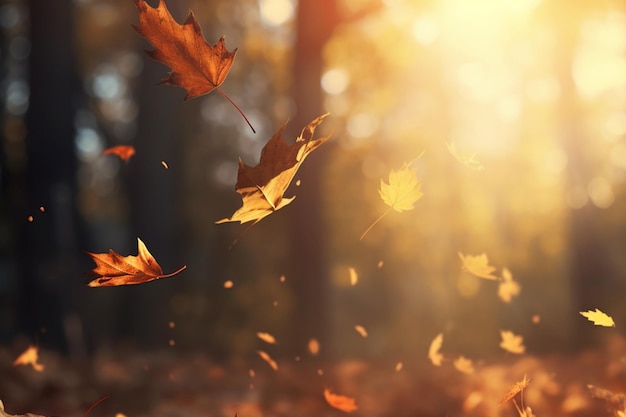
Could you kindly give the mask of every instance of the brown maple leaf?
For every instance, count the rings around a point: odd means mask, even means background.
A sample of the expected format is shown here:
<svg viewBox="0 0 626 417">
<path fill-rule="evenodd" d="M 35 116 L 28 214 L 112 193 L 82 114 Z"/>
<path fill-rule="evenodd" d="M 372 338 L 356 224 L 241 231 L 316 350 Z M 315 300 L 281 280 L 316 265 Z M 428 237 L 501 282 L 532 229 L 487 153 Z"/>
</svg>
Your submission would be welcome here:
<svg viewBox="0 0 626 417">
<path fill-rule="evenodd" d="M 325 114 L 317 118 L 304 127 L 300 135 L 293 144 L 289 145 L 283 140 L 282 133 L 286 127 L 286 123 L 279 129 L 267 143 L 262 150 L 259 164 L 253 168 L 244 164 L 240 158 L 236 190 L 242 196 L 243 204 L 230 218 L 225 218 L 216 222 L 218 224 L 237 221 L 243 223 L 251 221 L 258 222 L 267 216 L 291 203 L 295 197 L 284 198 L 284 194 L 302 163 L 311 152 L 330 139 L 330 135 L 313 140 L 315 130 L 328 114 Z"/>
<path fill-rule="evenodd" d="M 237 109 L 254 132 L 254 129 L 243 112 L 219 87 L 225 80 L 234 60 L 237 49 L 230 52 L 226 49 L 224 38 L 222 36 L 215 45 L 208 43 L 202 34 L 202 30 L 197 20 L 191 10 L 182 26 L 173 19 L 164 1 L 160 0 L 156 8 L 151 7 L 145 0 L 134 0 L 139 13 L 139 24 L 134 26 L 135 30 L 153 45 L 155 50 L 146 52 L 154 59 L 170 67 L 172 72 L 160 82 L 163 84 L 183 87 L 187 92 L 185 100 L 200 96 L 209 93 L 215 89 Z"/>
<path fill-rule="evenodd" d="M 91 281 L 88 285 L 93 287 L 129 285 L 139 284 L 159 279 L 173 276 L 186 269 L 186 265 L 171 274 L 164 274 L 160 266 L 150 253 L 141 239 L 137 238 L 138 242 L 138 256 L 122 256 L 112 250 L 107 253 L 87 253 L 94 261 L 97 265 L 91 272 L 100 277 Z"/>
</svg>

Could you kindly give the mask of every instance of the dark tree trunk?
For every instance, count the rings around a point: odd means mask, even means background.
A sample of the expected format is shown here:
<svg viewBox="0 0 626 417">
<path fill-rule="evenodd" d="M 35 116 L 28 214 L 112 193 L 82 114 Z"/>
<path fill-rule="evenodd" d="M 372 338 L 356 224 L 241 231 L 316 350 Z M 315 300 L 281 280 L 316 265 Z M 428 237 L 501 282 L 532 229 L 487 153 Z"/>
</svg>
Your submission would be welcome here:
<svg viewBox="0 0 626 417">
<path fill-rule="evenodd" d="M 170 69 L 146 56 L 144 68 L 137 93 L 139 100 L 138 130 L 134 143 L 137 153 L 133 157 L 127 182 L 129 191 L 131 228 L 133 236 L 132 244 L 136 249 L 136 237 L 141 238 L 166 274 L 180 268 L 180 255 L 179 216 L 180 198 L 178 192 L 181 186 L 182 167 L 180 161 L 181 112 L 185 110 L 184 89 L 157 84 L 166 76 Z M 128 289 L 128 297 L 125 302 L 129 318 L 121 332 L 143 344 L 154 346 L 164 346 L 167 342 L 167 324 L 171 317 L 169 307 L 173 290 L 180 288 L 178 280 L 185 277 L 180 276 L 170 280 L 165 280 L 154 285 Z M 167 6 L 175 17 L 180 15 L 175 2 Z M 143 48 L 153 49 L 148 43 L 142 41 Z M 167 169 L 161 164 L 162 160 L 167 164 Z"/>
<path fill-rule="evenodd" d="M 293 279 L 297 302 L 297 313 L 294 319 L 291 350 L 297 355 L 306 348 L 307 341 L 311 338 L 317 338 L 323 347 L 327 346 L 328 330 L 328 268 L 325 256 L 325 245 L 321 182 L 320 174 L 325 164 L 326 151 L 322 148 L 302 165 L 298 176 L 303 184 L 298 190 L 291 215 L 290 238 L 291 243 L 290 266 L 290 275 Z M 323 68 L 322 49 L 332 34 L 339 21 L 336 0 L 300 1 L 297 16 L 297 37 L 295 49 L 293 72 L 293 94 L 297 110 L 295 115 L 289 124 L 289 138 L 297 137 L 304 126 L 323 112 L 322 93 L 320 83 Z"/>
<path fill-rule="evenodd" d="M 74 307 L 73 291 L 80 276 L 77 260 L 80 255 L 79 229 L 76 199 L 76 183 L 77 161 L 74 150 L 74 103 L 77 97 L 78 85 L 74 71 L 73 28 L 73 2 L 69 0 L 46 2 L 31 0 L 28 4 L 30 12 L 30 37 L 32 48 L 30 59 L 30 99 L 26 120 L 26 164 L 22 179 L 14 177 L 13 181 L 23 181 L 24 189 L 17 205 L 15 222 L 20 225 L 18 244 L 19 271 L 18 276 L 18 310 L 19 330 L 34 341 L 39 339 L 39 344 L 68 349 L 63 320 Z M 34 215 L 33 223 L 27 222 L 27 215 Z M 39 206 L 45 207 L 45 213 L 39 213 Z M 39 336 L 41 329 L 46 329 L 45 335 Z"/>
</svg>

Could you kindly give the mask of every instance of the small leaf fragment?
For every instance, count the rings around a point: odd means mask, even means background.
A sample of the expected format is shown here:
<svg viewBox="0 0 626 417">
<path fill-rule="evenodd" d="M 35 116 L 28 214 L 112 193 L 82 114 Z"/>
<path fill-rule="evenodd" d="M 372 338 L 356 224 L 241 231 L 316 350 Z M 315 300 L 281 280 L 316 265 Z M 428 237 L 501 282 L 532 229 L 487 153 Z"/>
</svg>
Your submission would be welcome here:
<svg viewBox="0 0 626 417">
<path fill-rule="evenodd" d="M 520 294 L 521 288 L 519 283 L 514 280 L 511 272 L 507 268 L 503 268 L 502 273 L 502 280 L 499 284 L 498 291 L 498 295 L 501 300 L 506 303 L 510 303 L 513 297 L 515 297 Z"/>
<path fill-rule="evenodd" d="M 269 344 L 276 344 L 276 340 L 274 336 L 269 333 L 263 332 L 257 332 L 256 334 L 259 339 Z"/>
<path fill-rule="evenodd" d="M 355 286 L 358 282 L 358 275 L 354 267 L 349 267 L 350 285 Z"/>
<path fill-rule="evenodd" d="M 355 325 L 355 330 L 364 338 L 365 338 L 369 335 L 368 334 L 366 330 L 363 326 L 359 325 Z"/>
<path fill-rule="evenodd" d="M 119 146 L 114 146 L 107 149 L 103 151 L 103 155 L 114 155 L 118 156 L 121 160 L 128 161 L 135 153 L 135 149 L 133 146 L 125 145 L 117 145 Z"/>
<path fill-rule="evenodd" d="M 590 310 L 586 312 L 580 312 L 581 315 L 586 318 L 590 321 L 594 323 L 594 325 L 608 327 L 615 327 L 615 323 L 612 317 L 603 312 L 596 308 L 595 311 Z"/>
<path fill-rule="evenodd" d="M 328 404 L 333 407 L 342 411 L 347 412 L 352 412 L 358 409 L 358 407 L 354 399 L 343 395 L 333 394 L 330 389 L 326 388 L 324 391 L 324 397 Z"/>
<path fill-rule="evenodd" d="M 45 366 L 38 362 L 38 347 L 31 345 L 13 362 L 13 366 L 22 365 L 31 365 L 34 370 L 38 372 L 42 372 Z"/>
<path fill-rule="evenodd" d="M 260 357 L 274 370 L 277 371 L 278 369 L 278 365 L 276 361 L 272 359 L 270 355 L 265 352 L 261 350 L 256 351 Z"/>
<path fill-rule="evenodd" d="M 443 341 L 443 333 L 439 333 L 431 342 L 429 348 L 428 357 L 431 361 L 433 365 L 437 366 L 441 366 L 443 359 L 443 355 L 439 351 L 441 348 Z"/>
<path fill-rule="evenodd" d="M 459 356 L 453 363 L 454 366 L 459 372 L 467 374 L 473 374 L 475 371 L 472 360 L 463 356 Z"/>
</svg>

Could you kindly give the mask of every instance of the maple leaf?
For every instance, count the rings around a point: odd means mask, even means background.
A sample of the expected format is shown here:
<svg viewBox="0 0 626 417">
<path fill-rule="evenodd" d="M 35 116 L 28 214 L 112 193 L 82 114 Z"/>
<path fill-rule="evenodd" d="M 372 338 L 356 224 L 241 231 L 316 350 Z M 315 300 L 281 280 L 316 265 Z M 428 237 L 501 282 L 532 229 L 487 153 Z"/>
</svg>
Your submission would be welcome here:
<svg viewBox="0 0 626 417">
<path fill-rule="evenodd" d="M 500 347 L 505 350 L 515 354 L 523 354 L 525 351 L 525 347 L 523 344 L 523 336 L 515 335 L 513 332 L 500 330 L 502 341 L 501 339 Z"/>
<path fill-rule="evenodd" d="M 186 265 L 171 274 L 164 274 L 160 266 L 150 253 L 141 239 L 137 237 L 138 245 L 138 256 L 122 256 L 112 250 L 107 253 L 87 253 L 94 261 L 97 265 L 91 272 L 100 277 L 91 281 L 88 285 L 93 287 L 129 285 L 139 284 L 159 279 L 173 276 L 186 269 Z"/>
<path fill-rule="evenodd" d="M 222 36 L 214 46 L 207 42 L 202 33 L 202 29 L 191 10 L 182 25 L 178 24 L 171 15 L 164 1 L 160 0 L 156 8 L 151 7 L 145 0 L 134 0 L 139 13 L 139 24 L 134 27 L 136 31 L 154 46 L 155 50 L 147 52 L 150 57 L 170 67 L 171 71 L 168 76 L 161 81 L 161 84 L 179 86 L 187 91 L 185 100 L 200 96 L 216 90 L 236 108 L 254 132 L 254 129 L 243 112 L 219 87 L 224 82 L 233 63 L 237 50 L 228 51 Z"/>
<path fill-rule="evenodd" d="M 410 165 L 422 155 L 408 163 L 404 163 L 400 170 L 396 171 L 392 170 L 389 175 L 389 183 L 387 184 L 381 178 L 381 185 L 379 190 L 379 194 L 384 203 L 390 207 L 368 227 L 361 236 L 360 241 L 364 238 L 374 226 L 392 210 L 399 212 L 411 210 L 414 208 L 414 203 L 418 201 L 423 195 L 421 191 L 421 182 L 417 178 L 417 168 L 410 168 Z"/>
<path fill-rule="evenodd" d="M 502 280 L 499 285 L 498 290 L 498 296 L 503 302 L 510 303 L 513 297 L 519 295 L 521 288 L 518 282 L 514 281 L 513 277 L 511 273 L 507 268 L 503 268 L 502 275 Z"/>
<path fill-rule="evenodd" d="M 523 380 L 515 383 L 503 397 L 498 403 L 498 407 L 499 406 L 507 402 L 513 398 L 519 393 L 523 391 L 528 385 L 531 380 L 527 378 L 525 374 Z"/>
<path fill-rule="evenodd" d="M 107 149 L 103 151 L 103 155 L 114 155 L 118 156 L 121 160 L 128 161 L 135 153 L 135 149 L 133 146 L 125 145 L 117 145 L 119 146 L 114 146 Z"/>
<path fill-rule="evenodd" d="M 30 345 L 13 363 L 13 366 L 20 365 L 31 365 L 35 371 L 40 372 L 44 371 L 44 366 L 38 362 L 38 347 Z"/>
<path fill-rule="evenodd" d="M 429 347 L 428 357 L 435 366 L 441 366 L 443 359 L 443 355 L 439 351 L 441 348 L 443 341 L 443 333 L 439 333 L 432 341 Z"/>
<path fill-rule="evenodd" d="M 608 327 L 615 327 L 615 324 L 613 318 L 596 308 L 595 311 L 590 310 L 586 312 L 580 312 L 580 314 L 586 318 L 594 323 L 594 325 Z"/>
<path fill-rule="evenodd" d="M 348 413 L 359 409 L 355 402 L 355 399 L 346 396 L 334 394 L 327 387 L 324 391 L 324 397 L 328 404 L 335 408 Z"/>
<path fill-rule="evenodd" d="M 229 222 L 238 222 L 243 223 L 254 221 L 253 225 L 267 216 L 291 203 L 296 197 L 284 198 L 285 193 L 300 166 L 308 155 L 328 140 L 331 135 L 315 139 L 313 138 L 315 130 L 328 114 L 325 114 L 317 118 L 304 127 L 300 135 L 293 144 L 289 145 L 283 140 L 282 136 L 286 123 L 275 133 L 262 149 L 259 163 L 256 167 L 251 167 L 243 163 L 240 158 L 236 187 L 236 191 L 242 196 L 243 204 L 230 218 L 225 218 L 216 222 L 218 224 Z"/>
<path fill-rule="evenodd" d="M 468 255 L 464 255 L 459 251 L 459 256 L 462 262 L 463 269 L 476 276 L 482 278 L 492 280 L 498 280 L 498 277 L 491 273 L 497 269 L 495 267 L 488 265 L 488 259 L 485 253 L 476 256 Z"/>
<path fill-rule="evenodd" d="M 463 356 L 459 356 L 459 358 L 458 358 L 453 362 L 454 366 L 459 372 L 467 374 L 473 374 L 475 371 L 472 360 Z"/>
<path fill-rule="evenodd" d="M 448 150 L 453 157 L 459 162 L 469 168 L 478 171 L 484 170 L 484 168 L 478 161 L 474 159 L 475 157 L 475 153 L 462 153 L 458 151 L 454 143 L 446 143 Z"/>
</svg>

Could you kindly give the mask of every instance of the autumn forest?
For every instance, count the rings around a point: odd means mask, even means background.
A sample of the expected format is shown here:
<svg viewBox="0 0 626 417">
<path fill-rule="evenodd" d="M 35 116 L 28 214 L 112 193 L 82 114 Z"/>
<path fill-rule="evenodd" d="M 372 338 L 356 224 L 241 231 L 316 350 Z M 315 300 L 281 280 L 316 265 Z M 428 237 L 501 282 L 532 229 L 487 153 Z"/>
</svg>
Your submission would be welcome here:
<svg viewBox="0 0 626 417">
<path fill-rule="evenodd" d="M 34 416 L 197 417 L 215 416 L 468 416 L 485 417 L 626 416 L 626 145 L 626 3 L 614 1 L 505 0 L 4 0 L 0 5 L 1 116 L 0 191 L 0 417 Z"/>
</svg>

